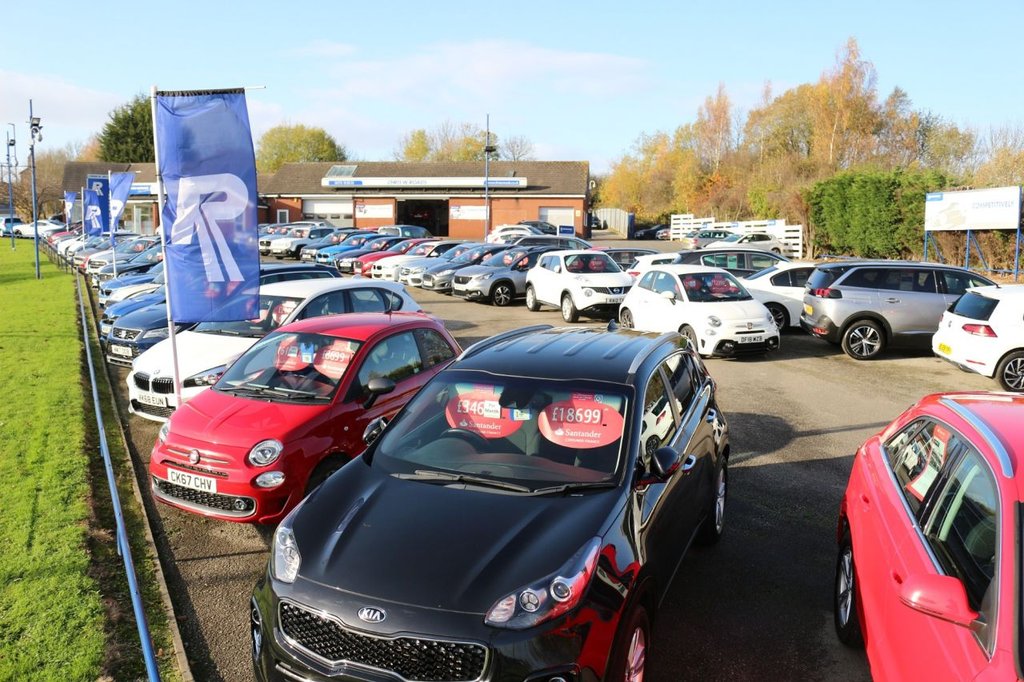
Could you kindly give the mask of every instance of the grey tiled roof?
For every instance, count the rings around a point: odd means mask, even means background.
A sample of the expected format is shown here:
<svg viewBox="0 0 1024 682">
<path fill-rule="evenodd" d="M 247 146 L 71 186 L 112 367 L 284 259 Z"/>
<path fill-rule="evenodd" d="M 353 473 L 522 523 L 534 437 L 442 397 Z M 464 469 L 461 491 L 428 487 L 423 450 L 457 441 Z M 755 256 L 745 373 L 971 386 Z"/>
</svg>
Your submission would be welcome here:
<svg viewBox="0 0 1024 682">
<path fill-rule="evenodd" d="M 108 171 L 114 173 L 136 171 L 136 182 L 143 183 L 156 182 L 156 173 L 155 164 L 151 162 L 133 163 L 85 162 L 72 161 L 65 164 L 62 185 L 62 189 L 68 191 L 78 190 L 86 184 L 86 176 L 91 175 L 106 175 Z"/>
</svg>

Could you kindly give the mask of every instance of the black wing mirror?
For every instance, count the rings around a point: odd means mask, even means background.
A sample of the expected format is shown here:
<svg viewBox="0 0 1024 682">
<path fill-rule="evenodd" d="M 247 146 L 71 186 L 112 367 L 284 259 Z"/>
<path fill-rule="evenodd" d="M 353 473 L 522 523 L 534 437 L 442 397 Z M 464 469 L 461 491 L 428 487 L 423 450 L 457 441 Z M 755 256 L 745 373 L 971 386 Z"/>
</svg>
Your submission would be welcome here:
<svg viewBox="0 0 1024 682">
<path fill-rule="evenodd" d="M 363 441 L 368 446 L 373 444 L 385 429 L 388 423 L 387 419 L 383 417 L 378 417 L 371 421 L 367 426 L 363 434 Z"/>
<path fill-rule="evenodd" d="M 378 397 L 392 392 L 395 388 L 395 382 L 390 379 L 382 377 L 376 377 L 369 380 L 367 386 L 367 390 L 369 394 L 363 404 L 364 409 L 371 407 Z"/>
</svg>

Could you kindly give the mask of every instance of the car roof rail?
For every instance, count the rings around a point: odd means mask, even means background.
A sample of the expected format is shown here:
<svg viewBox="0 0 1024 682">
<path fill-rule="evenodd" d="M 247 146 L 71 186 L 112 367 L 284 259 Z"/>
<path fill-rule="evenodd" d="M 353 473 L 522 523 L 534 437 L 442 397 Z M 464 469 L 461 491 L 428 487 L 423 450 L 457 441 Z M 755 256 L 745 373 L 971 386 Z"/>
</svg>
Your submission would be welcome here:
<svg viewBox="0 0 1024 682">
<path fill-rule="evenodd" d="M 504 332 L 482 340 L 475 343 L 463 351 L 457 360 L 462 360 L 471 357 L 476 354 L 501 342 L 536 332 L 552 329 L 552 325 L 546 324 L 539 324 L 520 328 Z"/>
<path fill-rule="evenodd" d="M 1014 468 L 1005 444 L 984 420 L 967 406 L 962 400 L 958 400 L 956 396 L 947 395 L 939 399 L 940 403 L 949 409 L 975 429 L 987 443 L 998 459 L 1003 476 L 1007 478 L 1014 478 Z"/>
<path fill-rule="evenodd" d="M 683 336 L 678 332 L 674 331 L 665 333 L 657 337 L 653 343 L 644 350 L 636 355 L 626 373 L 631 377 L 635 376 L 641 365 L 645 361 L 657 350 L 667 343 L 671 342 L 673 343 Z"/>
</svg>

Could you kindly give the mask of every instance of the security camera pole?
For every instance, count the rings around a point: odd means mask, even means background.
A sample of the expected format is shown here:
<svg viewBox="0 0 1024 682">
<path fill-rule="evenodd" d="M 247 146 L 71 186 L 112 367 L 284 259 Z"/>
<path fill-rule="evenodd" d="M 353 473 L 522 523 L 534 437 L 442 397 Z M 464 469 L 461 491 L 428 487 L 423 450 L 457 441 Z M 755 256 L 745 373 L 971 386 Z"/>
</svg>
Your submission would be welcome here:
<svg viewBox="0 0 1024 682">
<path fill-rule="evenodd" d="M 8 180 L 9 208 L 9 216 L 8 229 L 10 233 L 12 250 L 16 249 L 13 225 L 14 225 L 13 171 L 11 157 L 12 149 L 14 149 L 14 165 L 17 165 L 16 146 L 16 140 L 7 133 L 7 158 Z M 7 123 L 11 128 L 16 130 L 14 123 Z"/>
<path fill-rule="evenodd" d="M 36 183 L 36 169 L 34 148 L 37 141 L 42 141 L 41 127 L 42 127 L 40 118 L 33 116 L 32 100 L 30 99 L 29 103 L 30 115 L 30 144 L 31 184 L 34 240 L 35 254 L 35 273 L 36 279 L 41 279 L 40 269 L 39 252 L 38 213 Z"/>
</svg>

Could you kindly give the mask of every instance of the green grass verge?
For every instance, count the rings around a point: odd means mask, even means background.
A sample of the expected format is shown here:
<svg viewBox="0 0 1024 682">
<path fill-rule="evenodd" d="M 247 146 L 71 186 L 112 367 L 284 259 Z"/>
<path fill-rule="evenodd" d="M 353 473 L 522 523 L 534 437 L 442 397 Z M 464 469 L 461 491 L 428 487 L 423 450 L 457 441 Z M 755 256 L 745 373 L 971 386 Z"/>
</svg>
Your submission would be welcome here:
<svg viewBox="0 0 1024 682">
<path fill-rule="evenodd" d="M 59 680 L 134 679 L 145 676 L 124 575 L 115 547 L 108 489 L 97 446 L 95 418 L 83 368 L 84 357 L 73 276 L 60 272 L 44 258 L 42 264 L 43 280 L 35 280 L 32 243 L 20 240 L 12 251 L 6 240 L 0 243 L 0 549 L 0 680 Z M 130 539 L 158 645 L 165 652 L 161 666 L 173 674 L 170 640 L 153 579 L 152 557 L 147 555 L 128 473 L 119 474 L 122 504 L 130 512 Z M 117 434 L 117 423 L 107 419 L 107 434 Z"/>
</svg>

